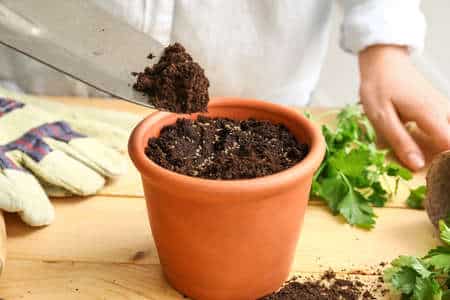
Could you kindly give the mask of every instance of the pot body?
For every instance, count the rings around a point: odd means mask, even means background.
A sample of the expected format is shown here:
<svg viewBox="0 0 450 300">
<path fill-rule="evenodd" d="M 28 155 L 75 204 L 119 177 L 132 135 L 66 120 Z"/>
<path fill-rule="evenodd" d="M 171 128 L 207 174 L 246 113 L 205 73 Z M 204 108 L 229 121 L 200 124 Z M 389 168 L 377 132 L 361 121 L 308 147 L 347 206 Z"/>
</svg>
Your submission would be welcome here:
<svg viewBox="0 0 450 300">
<path fill-rule="evenodd" d="M 269 176 L 246 180 L 209 180 L 190 177 L 163 169 L 145 157 L 144 151 L 148 138 L 157 136 L 161 128 L 169 124 L 173 124 L 178 116 L 170 113 L 155 113 L 140 123 L 131 135 L 129 147 L 131 158 L 141 173 L 151 228 L 164 274 L 171 285 L 183 294 L 195 299 L 255 299 L 277 290 L 288 276 L 302 225 L 307 204 L 313 175 L 323 158 L 325 147 L 319 129 L 296 111 L 278 105 L 256 100 L 229 98 L 221 98 L 211 102 L 206 115 L 239 119 L 250 118 L 263 119 L 285 124 L 297 139 L 310 144 L 310 152 L 304 160 L 290 169 Z M 196 114 L 182 117 L 196 118 Z"/>
</svg>

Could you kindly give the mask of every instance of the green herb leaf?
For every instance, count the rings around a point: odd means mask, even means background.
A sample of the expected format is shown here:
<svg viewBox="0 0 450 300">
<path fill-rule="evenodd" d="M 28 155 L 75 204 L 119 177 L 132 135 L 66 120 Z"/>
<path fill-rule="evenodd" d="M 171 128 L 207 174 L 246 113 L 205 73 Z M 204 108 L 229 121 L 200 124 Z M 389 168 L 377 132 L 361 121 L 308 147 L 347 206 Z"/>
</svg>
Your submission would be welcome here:
<svg viewBox="0 0 450 300">
<path fill-rule="evenodd" d="M 407 205 L 411 208 L 418 209 L 423 209 L 423 202 L 425 198 L 426 192 L 426 187 L 424 186 L 420 186 L 415 189 L 410 189 L 410 194 L 406 201 Z"/>
<path fill-rule="evenodd" d="M 312 195 L 317 196 L 327 203 L 333 214 L 340 213 L 350 224 L 364 228 L 372 228 L 375 223 L 375 216 L 371 206 L 383 207 L 393 192 L 387 192 L 381 183 L 385 176 L 395 177 L 396 183 L 401 179 L 408 180 L 412 178 L 411 172 L 395 163 L 389 163 L 386 158 L 387 150 L 378 150 L 375 143 L 376 137 L 373 127 L 358 105 L 346 106 L 338 113 L 335 128 L 323 125 L 322 132 L 326 142 L 326 156 L 319 169 L 314 176 L 312 187 Z"/>
<path fill-rule="evenodd" d="M 418 276 L 417 272 L 416 272 L 411 268 L 400 268 L 392 275 L 389 281 L 395 289 L 396 289 L 402 293 L 407 295 L 412 294 L 416 284 L 416 279 Z"/>
<path fill-rule="evenodd" d="M 439 222 L 440 236 L 441 240 L 445 242 L 449 247 L 450 245 L 450 228 L 449 228 L 444 220 L 440 220 Z"/>
<path fill-rule="evenodd" d="M 388 200 L 387 195 L 387 193 L 381 185 L 380 182 L 374 182 L 371 186 L 373 193 L 368 197 L 368 201 L 374 205 L 376 207 L 383 207 L 387 201 Z"/>
<path fill-rule="evenodd" d="M 416 282 L 412 299 L 417 300 L 440 300 L 442 296 L 442 291 L 438 282 L 433 278 L 425 278 L 417 277 Z"/>
<path fill-rule="evenodd" d="M 342 149 L 336 152 L 329 160 L 329 164 L 347 176 L 354 177 L 358 177 L 363 175 L 363 172 L 368 166 L 367 162 L 369 158 L 369 154 L 367 149 L 361 148 L 356 148 L 347 153 Z"/>
<path fill-rule="evenodd" d="M 421 276 L 425 278 L 430 276 L 431 272 L 427 269 L 423 262 L 418 258 L 411 256 L 401 256 L 391 262 L 391 265 L 397 267 L 408 267 L 413 269 Z"/>
<path fill-rule="evenodd" d="M 385 282 L 389 283 L 393 288 L 402 294 L 402 299 L 425 300 L 450 300 L 450 293 L 449 289 L 450 283 L 450 244 L 449 242 L 450 230 L 443 220 L 439 221 L 441 237 L 447 245 L 437 247 L 429 251 L 427 255 L 421 259 L 416 257 L 408 256 L 401 256 L 391 262 L 391 267 L 385 270 L 384 275 Z"/>
<path fill-rule="evenodd" d="M 440 246 L 436 248 L 431 250 L 430 250 L 428 254 L 423 259 L 424 263 L 429 267 L 431 267 L 436 271 L 447 273 L 450 271 L 450 248 Z"/>
<path fill-rule="evenodd" d="M 372 209 L 364 198 L 359 192 L 350 189 L 346 195 L 340 203 L 338 207 L 340 214 L 344 216 L 348 223 L 353 225 L 357 225 L 360 227 L 369 229 L 373 227 L 375 223 L 375 215 Z"/>
<path fill-rule="evenodd" d="M 392 176 L 398 176 L 406 180 L 409 180 L 413 178 L 412 174 L 408 169 L 404 168 L 399 165 L 395 163 L 389 163 L 387 166 L 387 175 Z"/>
<path fill-rule="evenodd" d="M 333 214 L 337 214 L 339 212 L 338 209 L 339 204 L 344 197 L 348 193 L 348 188 L 341 176 L 335 176 L 333 177 L 325 178 L 320 185 L 320 189 L 319 196 L 325 200 L 331 210 L 332 210 Z"/>
</svg>

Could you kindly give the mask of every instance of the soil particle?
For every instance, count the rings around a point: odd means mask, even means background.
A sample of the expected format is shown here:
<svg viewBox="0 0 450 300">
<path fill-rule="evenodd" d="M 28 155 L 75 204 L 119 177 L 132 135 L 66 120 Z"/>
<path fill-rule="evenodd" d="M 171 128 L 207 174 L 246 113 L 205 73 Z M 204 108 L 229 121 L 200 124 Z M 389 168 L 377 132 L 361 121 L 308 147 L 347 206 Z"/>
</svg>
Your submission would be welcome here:
<svg viewBox="0 0 450 300">
<path fill-rule="evenodd" d="M 329 280 L 327 281 L 334 279 L 336 277 L 336 273 L 332 270 L 328 270 L 322 275 L 321 279 L 324 280 Z"/>
<path fill-rule="evenodd" d="M 304 277 L 296 276 L 286 282 L 280 290 L 276 292 L 259 299 L 260 300 L 295 300 L 299 299 L 306 300 L 370 300 L 377 299 L 377 294 L 384 297 L 389 291 L 384 286 L 378 283 L 365 283 L 360 280 L 358 276 L 351 276 L 347 275 L 340 279 L 333 270 L 328 270 L 319 277 L 314 277 L 310 276 Z"/>
<path fill-rule="evenodd" d="M 207 111 L 207 105 L 209 101 L 209 95 L 208 91 L 209 85 L 209 81 L 206 77 L 203 69 L 198 63 L 194 62 L 191 56 L 180 43 L 175 43 L 166 47 L 159 61 L 152 67 L 146 67 L 144 71 L 137 74 L 136 82 L 133 86 L 134 89 L 148 95 L 150 103 L 154 105 L 157 109 L 180 113 L 186 113 L 203 112 Z M 151 53 L 148 58 L 154 58 Z"/>
<path fill-rule="evenodd" d="M 162 129 L 159 137 L 149 139 L 145 152 L 150 159 L 164 168 L 186 175 L 210 179 L 246 179 L 269 175 L 286 169 L 301 161 L 309 153 L 308 145 L 297 141 L 285 126 L 281 124 L 273 124 L 268 121 L 262 121 L 251 119 L 240 121 L 223 118 L 211 118 L 200 115 L 197 120 L 193 120 L 181 118 L 177 120 L 175 124 L 167 126 Z"/>
<path fill-rule="evenodd" d="M 138 251 L 133 255 L 132 259 L 133 261 L 142 260 L 144 257 L 145 259 L 146 253 L 143 251 Z"/>
</svg>

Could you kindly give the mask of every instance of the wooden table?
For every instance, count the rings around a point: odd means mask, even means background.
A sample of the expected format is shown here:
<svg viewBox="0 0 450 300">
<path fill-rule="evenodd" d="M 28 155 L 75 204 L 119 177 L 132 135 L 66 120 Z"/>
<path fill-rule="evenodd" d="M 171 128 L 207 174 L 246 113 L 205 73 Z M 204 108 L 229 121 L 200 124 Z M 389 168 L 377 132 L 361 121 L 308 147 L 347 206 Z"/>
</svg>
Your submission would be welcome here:
<svg viewBox="0 0 450 300">
<path fill-rule="evenodd" d="M 127 175 L 109 184 L 96 197 L 53 199 L 56 210 L 56 221 L 50 226 L 39 229 L 31 228 L 23 224 L 16 215 L 8 214 L 6 220 L 8 239 L 8 255 L 6 269 L 0 280 L 0 299 L 182 299 L 181 295 L 171 288 L 164 280 L 149 227 L 140 179 L 130 161 L 130 169 Z M 403 191 L 397 198 L 387 204 L 385 208 L 375 209 L 378 216 L 375 229 L 368 231 L 352 227 L 344 223 L 342 219 L 331 215 L 329 211 L 321 202 L 311 201 L 306 213 L 303 230 L 292 269 L 293 273 L 317 275 L 331 267 L 342 274 L 367 273 L 359 276 L 366 281 L 377 281 L 377 276 L 373 274 L 374 266 L 392 259 L 401 254 L 422 255 L 430 248 L 439 243 L 424 211 L 408 209 L 404 205 L 405 195 Z M 91 105 L 111 109 L 133 112 L 144 116 L 149 114 L 149 110 L 123 102 L 88 99 L 59 99 L 69 104 Z M 411 185 L 423 184 L 424 176 L 423 172 L 416 175 Z M 313 108 L 313 112 L 324 111 Z"/>
</svg>

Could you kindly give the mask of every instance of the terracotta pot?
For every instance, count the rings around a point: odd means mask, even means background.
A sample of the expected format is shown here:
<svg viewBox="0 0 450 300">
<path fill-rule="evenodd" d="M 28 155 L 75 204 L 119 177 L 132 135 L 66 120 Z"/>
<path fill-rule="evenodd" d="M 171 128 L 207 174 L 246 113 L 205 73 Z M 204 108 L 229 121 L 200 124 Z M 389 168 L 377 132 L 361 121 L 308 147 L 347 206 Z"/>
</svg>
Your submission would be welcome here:
<svg viewBox="0 0 450 300">
<path fill-rule="evenodd" d="M 319 166 L 325 153 L 325 146 L 320 130 L 310 121 L 297 111 L 278 105 L 256 100 L 232 98 L 219 98 L 210 102 L 208 116 L 241 119 L 250 118 L 263 119 L 285 124 L 298 139 L 310 145 L 310 152 L 304 160 L 291 168 L 273 175 L 249 180 L 210 180 L 191 177 L 169 171 L 154 163 L 145 156 L 144 150 L 150 137 L 158 136 L 162 127 L 174 123 L 180 115 L 162 112 L 154 113 L 141 122 L 132 133 L 129 143 L 129 152 L 132 160 L 141 174 L 151 228 L 164 274 L 171 285 L 183 294 L 195 299 L 255 299 L 278 289 L 287 277 L 292 263 L 308 200 L 313 174 Z M 183 115 L 194 119 L 197 115 Z"/>
</svg>

